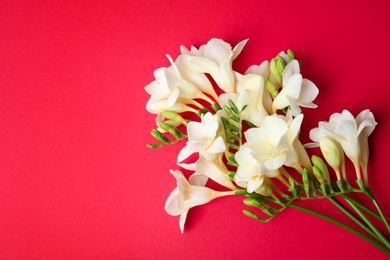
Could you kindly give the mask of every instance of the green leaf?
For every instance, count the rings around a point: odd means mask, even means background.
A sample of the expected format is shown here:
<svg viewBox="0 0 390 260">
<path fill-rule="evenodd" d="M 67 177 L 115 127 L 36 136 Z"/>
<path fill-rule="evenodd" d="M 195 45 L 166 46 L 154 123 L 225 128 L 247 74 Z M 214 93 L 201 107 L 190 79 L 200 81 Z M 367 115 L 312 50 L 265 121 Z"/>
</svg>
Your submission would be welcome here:
<svg viewBox="0 0 390 260">
<path fill-rule="evenodd" d="M 227 106 L 225 106 L 227 105 L 223 106 L 224 111 L 231 117 L 235 115 L 234 114 L 232 110 Z"/>
<path fill-rule="evenodd" d="M 236 135 L 230 135 L 229 138 L 230 140 L 239 141 L 242 139 Z"/>
<path fill-rule="evenodd" d="M 162 134 L 162 133 L 155 129 L 154 128 L 151 132 L 151 135 L 156 139 L 161 142 L 165 144 L 170 144 L 171 142 L 167 137 Z"/>
<path fill-rule="evenodd" d="M 147 144 L 146 146 L 149 148 L 160 148 L 164 145 L 160 144 Z"/>
<path fill-rule="evenodd" d="M 232 132 L 234 132 L 239 133 L 240 131 L 241 130 L 237 127 L 233 125 L 231 125 L 230 130 Z"/>
<path fill-rule="evenodd" d="M 228 101 L 228 103 L 231 109 L 235 114 L 239 114 L 238 109 L 234 103 L 230 98 Z"/>
<path fill-rule="evenodd" d="M 240 118 L 238 118 L 238 117 L 234 115 L 234 116 L 231 117 L 232 120 L 240 124 L 241 122 Z"/>
</svg>

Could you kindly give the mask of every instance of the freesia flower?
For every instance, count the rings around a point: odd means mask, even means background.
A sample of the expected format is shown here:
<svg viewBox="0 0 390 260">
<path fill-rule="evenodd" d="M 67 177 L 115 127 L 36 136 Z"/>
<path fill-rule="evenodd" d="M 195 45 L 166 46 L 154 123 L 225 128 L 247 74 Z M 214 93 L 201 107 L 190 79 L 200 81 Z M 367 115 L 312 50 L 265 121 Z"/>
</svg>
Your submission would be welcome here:
<svg viewBox="0 0 390 260">
<path fill-rule="evenodd" d="M 247 107 L 240 115 L 241 119 L 249 121 L 256 126 L 260 126 L 262 121 L 264 117 L 269 115 L 265 107 L 264 106 L 271 97 L 269 93 L 264 86 L 264 80 L 262 76 L 254 74 L 241 75 L 236 72 L 237 88 L 236 87 L 237 93 L 227 93 L 221 94 L 219 98 L 221 106 L 228 105 L 228 100 L 231 99 L 240 110 L 246 105 Z"/>
<path fill-rule="evenodd" d="M 184 232 L 184 226 L 189 209 L 196 206 L 205 204 L 214 199 L 220 197 L 230 195 L 234 195 L 234 191 L 228 191 L 222 192 L 216 191 L 206 187 L 200 186 L 194 186 L 189 183 L 181 171 L 176 171 L 170 170 L 171 174 L 176 178 L 177 182 L 177 187 L 171 192 L 166 201 L 165 205 L 165 209 L 168 214 L 175 216 L 180 215 L 179 225 L 182 233 Z"/>
<path fill-rule="evenodd" d="M 248 40 L 242 41 L 232 49 L 231 45 L 219 39 L 213 38 L 206 45 L 202 45 L 198 51 L 195 47 L 191 47 L 191 52 L 184 47 L 182 47 L 182 52 L 183 58 L 185 58 L 188 66 L 192 69 L 200 72 L 210 74 L 220 88 L 225 92 L 235 92 L 235 88 L 234 73 L 232 67 L 232 62 L 240 53 Z"/>
<path fill-rule="evenodd" d="M 263 163 L 266 168 L 271 171 L 276 170 L 284 165 L 291 167 L 293 167 L 299 171 L 302 171 L 302 163 L 299 159 L 307 156 L 307 154 L 299 155 L 297 150 L 294 148 L 294 144 L 299 134 L 301 124 L 304 116 L 301 114 L 296 117 L 288 124 L 281 116 L 273 115 L 265 117 L 260 128 L 251 128 L 245 132 L 245 137 L 249 146 Z M 302 154 L 302 149 L 298 151 Z"/>
<path fill-rule="evenodd" d="M 265 176 L 269 176 L 274 177 L 279 173 L 276 171 L 268 171 L 260 160 L 251 148 L 247 144 L 242 146 L 241 146 L 240 150 L 235 154 L 235 158 L 239 166 L 235 175 L 234 179 L 235 183 L 241 187 L 247 188 L 247 192 L 251 193 L 258 189 L 263 183 Z"/>
<path fill-rule="evenodd" d="M 144 88 L 146 92 L 151 95 L 146 107 L 149 112 L 157 114 L 167 110 L 178 112 L 190 111 L 195 112 L 197 111 L 186 105 L 190 104 L 195 105 L 199 104 L 193 99 L 202 99 L 212 103 L 211 99 L 204 94 L 198 86 L 182 77 L 181 72 L 185 71 L 183 63 L 176 64 L 168 54 L 167 56 L 172 65 L 169 68 L 163 67 L 154 71 L 155 80 L 153 81 Z M 198 74 L 197 76 L 193 76 L 192 80 L 198 83 L 204 79 Z M 194 80 L 199 77 L 198 81 Z"/>
<path fill-rule="evenodd" d="M 214 88 L 212 84 L 205 74 L 201 72 L 197 71 L 193 69 L 189 66 L 188 65 L 186 61 L 186 55 L 179 55 L 176 60 L 175 63 L 182 78 L 190 82 L 196 86 L 198 87 L 201 92 L 206 93 L 213 97 L 216 101 L 218 97 Z M 184 45 L 181 47 L 185 49 Z M 186 53 L 183 49 L 181 50 L 185 53 Z"/>
<path fill-rule="evenodd" d="M 318 106 L 311 102 L 315 99 L 319 92 L 317 87 L 310 80 L 302 78 L 300 71 L 299 64 L 297 60 L 293 60 L 289 63 L 288 63 L 283 72 L 282 83 L 283 87 L 279 94 L 275 98 L 273 104 L 273 111 L 275 112 L 279 109 L 283 109 L 290 106 L 292 113 L 295 116 L 302 112 L 301 111 L 300 107 L 316 108 Z"/>
<path fill-rule="evenodd" d="M 367 166 L 369 154 L 368 141 L 368 137 L 372 132 L 377 124 L 373 115 L 369 110 L 362 111 L 356 118 L 347 110 L 343 110 L 342 113 L 335 113 L 331 115 L 329 122 L 320 122 L 319 125 L 325 129 L 328 135 L 332 137 L 339 142 L 348 158 L 353 162 L 357 174 L 357 178 L 360 179 L 360 166 L 362 168 L 366 183 L 367 181 Z M 319 131 L 314 129 L 311 131 Z"/>
<path fill-rule="evenodd" d="M 201 186 L 205 186 L 209 178 L 219 184 L 232 190 L 235 190 L 236 188 L 228 176 L 229 173 L 225 166 L 217 160 L 211 161 L 202 156 L 195 162 L 195 168 L 196 172 L 189 177 L 189 182 L 193 185 Z"/>
<path fill-rule="evenodd" d="M 183 149 L 179 153 L 177 161 L 181 162 L 187 158 L 191 155 L 197 152 L 204 156 L 221 153 L 225 151 L 226 147 L 225 142 L 221 135 L 218 135 L 218 132 L 222 131 L 222 126 L 219 117 L 210 113 L 207 113 L 201 116 L 201 122 L 193 121 L 187 124 L 188 141 Z"/>
</svg>

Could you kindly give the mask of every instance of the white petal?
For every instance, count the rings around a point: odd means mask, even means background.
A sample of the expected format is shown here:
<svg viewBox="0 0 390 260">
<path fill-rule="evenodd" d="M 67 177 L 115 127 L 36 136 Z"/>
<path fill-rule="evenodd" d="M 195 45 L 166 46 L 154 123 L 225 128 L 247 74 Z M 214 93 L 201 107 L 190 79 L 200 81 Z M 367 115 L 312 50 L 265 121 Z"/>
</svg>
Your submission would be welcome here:
<svg viewBox="0 0 390 260">
<path fill-rule="evenodd" d="M 176 88 L 171 94 L 167 100 L 166 103 L 166 107 L 168 108 L 173 107 L 176 102 L 178 98 L 180 93 L 178 88 Z"/>
<path fill-rule="evenodd" d="M 232 182 L 231 182 L 230 178 L 215 165 L 211 162 L 202 157 L 201 157 L 197 163 L 196 167 L 197 173 L 202 174 L 208 177 L 217 183 L 221 185 L 230 189 L 234 190 L 236 189 Z"/>
<path fill-rule="evenodd" d="M 251 181 L 249 182 L 247 187 L 247 191 L 250 193 L 254 192 L 256 190 L 262 185 L 264 178 L 260 178 L 259 180 L 255 181 Z"/>
<path fill-rule="evenodd" d="M 214 74 L 218 73 L 219 68 L 217 64 L 211 60 L 203 57 L 199 57 L 189 56 L 187 59 L 187 65 L 193 70 L 205 73 Z"/>
<path fill-rule="evenodd" d="M 303 79 L 301 74 L 294 74 L 287 82 L 287 83 L 284 87 L 288 93 L 286 95 L 290 98 L 295 99 L 293 100 L 298 100 L 299 97 L 301 92 L 302 81 Z"/>
<path fill-rule="evenodd" d="M 346 120 L 348 121 L 343 121 L 336 125 L 335 133 L 342 136 L 347 139 L 353 139 L 357 138 L 357 132 L 356 125 L 355 121 Z"/>
<path fill-rule="evenodd" d="M 238 55 L 239 55 L 246 44 L 248 40 L 247 38 L 246 40 L 244 40 L 237 44 L 234 48 L 232 52 L 232 55 L 231 60 L 232 60 L 236 59 Z"/>
<path fill-rule="evenodd" d="M 281 154 L 265 161 L 264 164 L 267 169 L 273 171 L 271 170 L 276 170 L 282 166 L 285 162 L 287 158 L 286 153 L 281 153 Z"/>
<path fill-rule="evenodd" d="M 177 163 L 177 165 L 187 170 L 195 171 L 196 169 L 195 170 L 196 163 L 187 163 L 189 164 L 183 163 Z"/>
<path fill-rule="evenodd" d="M 179 198 L 178 200 L 179 191 L 177 187 L 170 193 L 170 194 L 167 199 L 164 208 L 167 213 L 173 216 L 176 216 L 181 214 L 183 205 L 181 204 Z"/>
<path fill-rule="evenodd" d="M 179 222 L 179 226 L 182 234 L 184 231 L 184 227 L 187 215 L 189 210 L 188 209 L 184 211 L 183 211 L 180 217 Z"/>
<path fill-rule="evenodd" d="M 283 72 L 282 81 L 283 79 L 283 86 L 286 86 L 287 84 L 287 83 L 293 75 L 298 74 L 300 73 L 300 69 L 299 64 L 297 60 L 293 60 L 287 64 Z"/>
<path fill-rule="evenodd" d="M 303 79 L 299 98 L 299 102 L 301 106 L 305 106 L 316 107 L 316 105 L 312 104 L 312 102 L 317 96 L 319 92 L 319 91 L 315 84 L 309 80 L 307 79 Z"/>
<path fill-rule="evenodd" d="M 193 149 L 193 147 L 188 146 L 184 146 L 181 150 L 178 155 L 177 162 L 181 162 L 186 159 L 191 155 L 197 151 Z"/>
<path fill-rule="evenodd" d="M 220 135 L 218 138 L 214 140 L 213 144 L 207 149 L 207 152 L 212 153 L 221 153 L 225 151 L 226 150 L 226 146 L 224 141 L 222 137 Z"/>
<path fill-rule="evenodd" d="M 287 98 L 289 102 L 291 113 L 294 116 L 296 116 L 301 113 L 301 109 L 297 103 L 296 102 L 296 101 L 288 97 Z"/>
<path fill-rule="evenodd" d="M 310 139 L 313 141 L 318 143 L 320 139 L 320 132 L 318 127 L 313 129 L 312 129 L 309 134 Z"/>
<path fill-rule="evenodd" d="M 199 172 L 196 172 L 189 177 L 189 182 L 191 185 L 200 186 L 205 186 L 209 178 L 209 177 L 204 174 Z"/>
<path fill-rule="evenodd" d="M 300 131 L 301 126 L 303 119 L 303 114 L 298 114 L 293 120 L 289 128 L 290 128 L 290 137 L 293 139 L 295 139 L 298 135 Z"/>
</svg>

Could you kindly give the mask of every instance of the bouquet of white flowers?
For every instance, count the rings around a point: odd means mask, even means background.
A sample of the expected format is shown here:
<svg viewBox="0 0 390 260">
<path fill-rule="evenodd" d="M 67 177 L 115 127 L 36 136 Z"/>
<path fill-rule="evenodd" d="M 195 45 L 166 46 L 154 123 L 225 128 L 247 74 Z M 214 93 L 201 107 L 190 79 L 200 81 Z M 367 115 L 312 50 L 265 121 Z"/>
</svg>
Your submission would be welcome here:
<svg viewBox="0 0 390 260">
<path fill-rule="evenodd" d="M 168 55 L 171 66 L 157 69 L 154 73 L 155 79 L 144 88 L 150 96 L 145 109 L 156 115 L 157 128 L 150 132 L 160 143 L 147 145 L 153 148 L 188 140 L 176 158 L 178 166 L 192 173 L 188 178 L 179 170 L 171 170 L 171 174 L 177 179 L 177 185 L 166 201 L 165 210 L 172 215 L 180 215 L 179 225 L 182 232 L 189 209 L 223 196 L 233 195 L 244 196 L 244 204 L 253 208 L 243 210 L 244 214 L 263 222 L 267 222 L 288 207 L 295 208 L 328 220 L 360 236 L 390 255 L 390 243 L 387 237 L 390 231 L 390 226 L 369 187 L 367 168 L 369 155 L 368 138 L 377 124 L 370 110 L 363 110 L 356 118 L 347 110 L 331 115 L 329 121 L 322 121 L 309 133 L 312 143 L 302 144 L 299 135 L 304 116 L 301 108 L 317 108 L 313 102 L 319 92 L 315 84 L 301 75 L 300 70 L 301 65 L 291 50 L 279 53 L 274 59 L 250 66 L 244 74 L 233 70 L 232 63 L 242 50 L 248 40 L 240 42 L 233 48 L 221 39 L 213 39 L 198 49 L 192 46 L 190 50 L 182 46 L 180 54 L 175 61 Z M 358 230 L 323 214 L 295 204 L 296 200 L 309 200 L 326 198 L 360 226 L 362 230 Z M 350 196 L 349 193 L 363 193 L 372 201 L 375 211 Z M 345 163 L 347 157 L 353 164 L 357 176 L 352 180 L 347 178 Z M 369 218 L 378 218 L 387 230 L 384 234 Z M 221 185 L 220 192 L 206 186 L 209 179 Z M 323 156 L 309 155 L 310 148 L 319 147 Z M 343 206 L 335 197 L 345 201 L 350 207 Z"/>
</svg>

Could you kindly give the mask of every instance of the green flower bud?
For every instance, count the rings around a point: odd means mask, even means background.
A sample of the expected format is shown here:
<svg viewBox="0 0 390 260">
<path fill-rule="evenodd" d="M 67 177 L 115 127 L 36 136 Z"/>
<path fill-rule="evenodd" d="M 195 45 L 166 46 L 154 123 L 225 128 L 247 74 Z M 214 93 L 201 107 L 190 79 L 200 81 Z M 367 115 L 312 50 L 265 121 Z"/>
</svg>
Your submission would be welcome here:
<svg viewBox="0 0 390 260">
<path fill-rule="evenodd" d="M 326 186 L 324 182 L 325 178 L 323 173 L 322 172 L 320 168 L 314 165 L 313 168 L 313 173 L 316 178 L 320 183 L 321 187 L 321 191 L 324 196 L 328 195 L 327 194 L 327 191 Z"/>
<path fill-rule="evenodd" d="M 176 129 L 167 123 L 165 122 L 160 122 L 159 125 L 160 128 L 165 131 L 169 132 L 172 136 L 178 140 L 180 139 L 180 137 L 178 133 L 177 134 Z"/>
<path fill-rule="evenodd" d="M 168 111 L 170 110 L 162 112 L 162 116 L 163 116 L 168 119 L 170 119 L 185 125 L 187 124 L 187 121 L 176 112 L 172 111 Z"/>
<path fill-rule="evenodd" d="M 243 201 L 245 205 L 258 208 L 261 209 L 263 209 L 267 206 L 264 203 L 257 199 L 253 198 L 245 198 L 247 199 L 243 199 L 245 200 Z"/>
<path fill-rule="evenodd" d="M 305 168 L 303 171 L 302 178 L 302 182 L 303 180 L 304 187 L 310 187 L 312 184 L 312 177 L 309 171 Z"/>
<path fill-rule="evenodd" d="M 258 216 L 253 212 L 249 210 L 243 210 L 243 213 L 247 216 L 251 218 L 257 219 L 257 220 L 262 222 L 266 222 L 267 221 L 263 218 L 259 216 Z"/>
<path fill-rule="evenodd" d="M 278 88 L 270 81 L 269 80 L 265 80 L 264 83 L 266 88 L 272 96 L 272 97 L 276 97 L 277 96 L 279 92 L 278 93 Z"/>
<path fill-rule="evenodd" d="M 320 168 L 316 166 L 313 166 L 313 173 L 317 180 L 322 184 L 324 181 L 324 176 Z"/>
<path fill-rule="evenodd" d="M 280 56 L 278 55 L 276 58 L 276 66 L 278 71 L 280 75 L 283 75 L 283 72 L 287 64 L 284 59 Z"/>
<path fill-rule="evenodd" d="M 295 180 L 291 177 L 289 179 L 290 186 L 290 190 L 292 193 L 294 197 L 298 197 L 298 194 L 296 188 L 296 184 Z"/>
<path fill-rule="evenodd" d="M 310 197 L 310 189 L 313 183 L 312 184 L 312 180 L 313 182 L 311 174 L 306 168 L 303 170 L 302 179 L 304 185 L 304 189 L 307 197 Z"/>
<path fill-rule="evenodd" d="M 280 85 L 282 81 L 282 77 L 277 68 L 277 63 L 275 59 L 272 59 L 270 63 L 270 71 L 272 75 L 278 84 Z"/>
<path fill-rule="evenodd" d="M 319 156 L 313 155 L 311 158 L 311 160 L 314 166 L 318 167 L 321 171 L 325 179 L 329 184 L 330 182 L 329 172 L 326 164 L 325 163 Z"/>
<path fill-rule="evenodd" d="M 155 129 L 154 128 L 151 132 L 151 135 L 156 139 L 161 142 L 165 144 L 170 144 L 171 142 L 167 137 L 162 134 L 162 133 Z"/>
<path fill-rule="evenodd" d="M 288 49 L 287 52 L 287 54 L 290 59 L 290 60 L 294 60 L 295 59 L 295 55 L 293 51 L 290 49 Z"/>
</svg>

